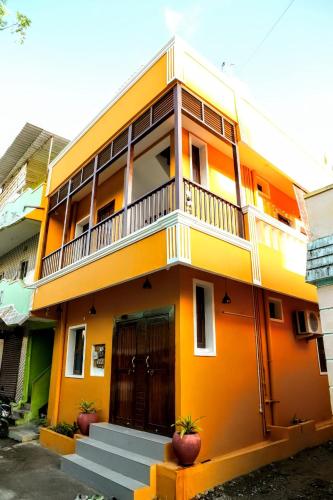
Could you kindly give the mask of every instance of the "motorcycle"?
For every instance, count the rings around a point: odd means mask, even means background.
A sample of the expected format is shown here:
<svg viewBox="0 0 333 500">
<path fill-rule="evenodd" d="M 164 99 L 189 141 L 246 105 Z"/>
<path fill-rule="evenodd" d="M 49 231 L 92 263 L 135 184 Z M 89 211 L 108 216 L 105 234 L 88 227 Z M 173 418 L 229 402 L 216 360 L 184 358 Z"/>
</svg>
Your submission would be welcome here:
<svg viewBox="0 0 333 500">
<path fill-rule="evenodd" d="M 3 439 L 8 437 L 9 431 L 9 421 L 11 414 L 11 409 L 10 400 L 4 396 L 0 396 L 0 439 L 3 438 Z"/>
</svg>

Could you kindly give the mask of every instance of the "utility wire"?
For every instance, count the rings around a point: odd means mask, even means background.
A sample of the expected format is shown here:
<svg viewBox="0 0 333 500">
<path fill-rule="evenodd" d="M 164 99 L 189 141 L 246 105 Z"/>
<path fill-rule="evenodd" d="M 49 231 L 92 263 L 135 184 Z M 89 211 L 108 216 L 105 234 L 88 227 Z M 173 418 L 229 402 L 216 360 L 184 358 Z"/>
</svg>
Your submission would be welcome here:
<svg viewBox="0 0 333 500">
<path fill-rule="evenodd" d="M 256 47 L 250 55 L 248 59 L 243 64 L 240 69 L 241 70 L 252 60 L 254 56 L 262 46 L 267 39 L 281 20 L 290 8 L 295 1 L 296 0 L 291 0 L 291 1 L 288 5 L 273 24 L 259 44 Z"/>
</svg>

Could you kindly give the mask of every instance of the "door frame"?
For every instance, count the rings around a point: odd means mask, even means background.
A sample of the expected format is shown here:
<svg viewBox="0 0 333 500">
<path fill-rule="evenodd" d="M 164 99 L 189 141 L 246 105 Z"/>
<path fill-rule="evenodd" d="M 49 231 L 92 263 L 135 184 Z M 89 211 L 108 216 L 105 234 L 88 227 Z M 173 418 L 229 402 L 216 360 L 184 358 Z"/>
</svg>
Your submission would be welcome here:
<svg viewBox="0 0 333 500">
<path fill-rule="evenodd" d="M 109 419 L 109 423 L 114 423 L 114 419 L 113 408 L 115 407 L 116 395 L 116 383 L 112 383 L 116 378 L 114 358 L 116 347 L 116 331 L 119 323 L 124 322 L 137 321 L 141 319 L 156 317 L 162 315 L 168 315 L 169 321 L 170 348 L 171 352 L 170 359 L 170 371 L 173 375 L 172 380 L 172 387 L 170 388 L 169 409 L 169 413 L 173 424 L 175 420 L 175 381 L 176 377 L 175 368 L 175 305 L 153 309 L 151 309 L 139 312 L 125 314 L 115 317 L 114 322 L 112 342 L 111 367 L 110 396 Z M 172 434 L 172 430 L 170 426 L 170 435 Z"/>
</svg>

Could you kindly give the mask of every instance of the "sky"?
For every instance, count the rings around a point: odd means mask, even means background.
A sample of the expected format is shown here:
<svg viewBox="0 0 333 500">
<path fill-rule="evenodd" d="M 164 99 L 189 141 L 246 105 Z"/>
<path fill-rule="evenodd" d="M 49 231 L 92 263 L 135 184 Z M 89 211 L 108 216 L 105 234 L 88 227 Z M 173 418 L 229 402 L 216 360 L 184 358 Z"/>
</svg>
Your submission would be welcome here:
<svg viewBox="0 0 333 500">
<path fill-rule="evenodd" d="M 32 21 L 25 43 L 21 46 L 8 31 L 0 32 L 0 157 L 25 123 L 30 122 L 70 139 L 74 138 L 85 126 L 111 99 L 117 90 L 175 34 L 179 35 L 203 56 L 220 69 L 225 62 L 224 70 L 243 82 L 252 99 L 272 119 L 319 159 L 327 158 L 333 166 L 333 0 L 295 0 L 263 44 L 258 48 L 267 33 L 292 0 L 139 0 L 56 0 L 7 0 L 7 9 L 13 12 L 19 10 L 30 17 Z"/>
</svg>

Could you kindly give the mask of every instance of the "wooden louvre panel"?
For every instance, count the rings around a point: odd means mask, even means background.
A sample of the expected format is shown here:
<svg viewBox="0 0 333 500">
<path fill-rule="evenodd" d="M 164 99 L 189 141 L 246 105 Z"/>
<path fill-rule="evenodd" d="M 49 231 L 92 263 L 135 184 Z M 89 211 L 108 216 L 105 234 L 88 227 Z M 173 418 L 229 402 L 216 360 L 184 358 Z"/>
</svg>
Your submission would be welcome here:
<svg viewBox="0 0 333 500">
<path fill-rule="evenodd" d="M 93 175 L 94 169 L 94 159 L 92 159 L 87 165 L 83 167 L 82 172 L 82 182 L 86 181 L 88 179 Z"/>
<path fill-rule="evenodd" d="M 77 189 L 80 185 L 82 181 L 81 179 L 82 177 L 82 171 L 81 169 L 78 173 L 71 178 L 71 192 L 72 192 Z"/>
<path fill-rule="evenodd" d="M 111 156 L 112 142 L 106 146 L 98 155 L 98 168 L 102 166 L 106 163 L 111 159 Z"/>
<path fill-rule="evenodd" d="M 189 112 L 194 116 L 201 120 L 203 119 L 202 114 L 202 105 L 201 101 L 185 90 L 183 88 L 182 93 L 182 107 Z"/>
<path fill-rule="evenodd" d="M 229 140 L 234 143 L 235 141 L 235 130 L 234 125 L 225 119 L 224 120 L 224 136 Z"/>
<path fill-rule="evenodd" d="M 133 135 L 133 139 L 135 139 L 148 129 L 150 126 L 150 109 L 149 109 L 133 123 L 132 130 Z"/>
<path fill-rule="evenodd" d="M 52 210 L 58 203 L 58 196 L 59 192 L 57 190 L 57 192 L 53 194 L 50 198 L 49 205 L 49 210 Z"/>
<path fill-rule="evenodd" d="M 69 188 L 69 182 L 66 183 L 66 184 L 62 186 L 59 190 L 59 199 L 58 201 L 59 203 L 64 200 L 67 196 Z"/>
<path fill-rule="evenodd" d="M 173 90 L 171 90 L 161 98 L 158 102 L 153 105 L 153 123 L 155 123 L 166 115 L 173 110 Z"/>
<path fill-rule="evenodd" d="M 220 115 L 210 108 L 208 106 L 204 105 L 204 122 L 210 127 L 214 130 L 221 134 L 223 133 L 222 124 L 222 118 Z"/>
<path fill-rule="evenodd" d="M 128 129 L 125 129 L 120 135 L 115 138 L 113 142 L 113 146 L 112 157 L 116 156 L 119 152 L 121 152 L 126 146 L 127 148 L 128 136 Z"/>
</svg>

